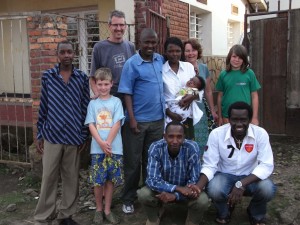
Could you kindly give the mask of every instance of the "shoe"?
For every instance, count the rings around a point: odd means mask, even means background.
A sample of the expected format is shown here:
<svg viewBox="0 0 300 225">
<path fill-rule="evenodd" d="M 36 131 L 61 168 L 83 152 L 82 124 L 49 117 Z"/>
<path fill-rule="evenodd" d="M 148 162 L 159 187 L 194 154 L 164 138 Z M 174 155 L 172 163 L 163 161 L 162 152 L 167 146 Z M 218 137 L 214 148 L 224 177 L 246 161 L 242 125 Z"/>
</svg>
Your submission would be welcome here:
<svg viewBox="0 0 300 225">
<path fill-rule="evenodd" d="M 103 223 L 103 212 L 101 211 L 96 211 L 94 216 L 93 223 L 96 225 L 102 225 Z"/>
<path fill-rule="evenodd" d="M 235 205 L 231 205 L 230 207 L 229 205 L 228 214 L 226 218 L 221 218 L 217 217 L 215 220 L 216 223 L 221 224 L 228 224 L 230 222 L 231 218 L 232 215 L 235 208 Z"/>
<path fill-rule="evenodd" d="M 123 203 L 122 209 L 124 213 L 128 214 L 132 214 L 134 212 L 134 208 L 133 204 L 128 205 L 124 204 Z"/>
<path fill-rule="evenodd" d="M 63 219 L 60 223 L 60 225 L 80 225 L 71 218 L 65 218 L 67 219 Z"/>
<path fill-rule="evenodd" d="M 249 208 L 247 208 L 247 212 L 249 219 L 250 224 L 253 225 L 266 225 L 266 220 L 267 219 L 263 218 L 259 220 L 256 219 L 252 216 Z"/>
<path fill-rule="evenodd" d="M 160 223 L 160 218 L 158 218 L 157 221 L 153 222 L 152 223 L 149 219 L 146 221 L 146 225 L 159 225 Z"/>
<path fill-rule="evenodd" d="M 227 224 L 231 221 L 230 220 L 229 218 L 218 218 L 218 216 L 215 220 L 216 223 L 221 224 Z"/>
<path fill-rule="evenodd" d="M 118 224 L 120 223 L 120 219 L 117 215 L 112 212 L 111 211 L 108 215 L 104 214 L 105 219 L 111 223 L 109 224 Z"/>
</svg>

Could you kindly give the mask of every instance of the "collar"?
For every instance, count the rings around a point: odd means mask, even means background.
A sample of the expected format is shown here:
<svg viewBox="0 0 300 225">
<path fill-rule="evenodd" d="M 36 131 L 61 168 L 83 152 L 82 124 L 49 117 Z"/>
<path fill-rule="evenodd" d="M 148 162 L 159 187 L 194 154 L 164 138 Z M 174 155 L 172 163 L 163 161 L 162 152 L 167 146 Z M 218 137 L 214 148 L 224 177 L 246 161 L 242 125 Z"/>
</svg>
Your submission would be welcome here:
<svg viewBox="0 0 300 225">
<path fill-rule="evenodd" d="M 250 123 L 245 137 L 246 139 L 246 137 L 255 139 L 255 138 L 252 125 Z M 231 128 L 230 124 L 226 125 L 229 126 L 225 129 L 227 129 L 226 132 L 224 140 L 224 142 L 228 140 L 232 137 L 231 132 Z"/>
<path fill-rule="evenodd" d="M 59 63 L 57 64 L 56 64 L 54 68 L 55 72 L 55 73 L 52 74 L 55 75 L 59 76 L 60 74 L 60 63 Z M 79 77 L 80 75 L 79 71 L 73 66 L 75 65 L 72 65 L 72 71 L 71 75 L 75 75 L 75 76 Z"/>
<path fill-rule="evenodd" d="M 170 66 L 169 63 L 169 61 L 167 61 L 167 63 L 166 61 L 164 65 L 166 66 L 163 66 L 163 72 L 168 73 L 166 72 L 173 71 Z M 179 70 L 183 70 L 184 72 L 184 65 L 182 64 L 185 64 L 181 61 L 179 61 Z"/>
<path fill-rule="evenodd" d="M 147 61 L 142 58 L 140 54 L 140 50 L 139 50 L 137 55 L 138 55 L 137 61 L 137 65 L 140 65 L 144 63 L 148 63 L 151 61 Z M 153 53 L 152 62 L 155 61 L 159 61 L 161 60 L 158 54 L 157 53 Z"/>
</svg>

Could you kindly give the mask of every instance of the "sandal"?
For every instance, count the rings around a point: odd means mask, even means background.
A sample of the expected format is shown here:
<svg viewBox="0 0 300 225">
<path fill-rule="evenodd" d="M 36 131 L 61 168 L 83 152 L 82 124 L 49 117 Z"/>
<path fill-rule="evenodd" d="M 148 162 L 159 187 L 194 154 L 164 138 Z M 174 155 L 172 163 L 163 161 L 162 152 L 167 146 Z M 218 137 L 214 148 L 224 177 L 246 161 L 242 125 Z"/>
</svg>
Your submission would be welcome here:
<svg viewBox="0 0 300 225">
<path fill-rule="evenodd" d="M 219 224 L 228 224 L 230 222 L 231 218 L 231 216 L 235 208 L 235 205 L 230 205 L 232 206 L 229 206 L 228 212 L 228 216 L 225 218 L 221 218 L 217 217 L 215 220 L 215 222 L 217 222 Z"/>
<path fill-rule="evenodd" d="M 215 220 L 216 223 L 221 224 L 228 224 L 230 222 L 230 218 L 226 217 L 228 218 L 218 218 L 218 216 Z"/>
<path fill-rule="evenodd" d="M 251 214 L 249 208 L 247 208 L 247 212 L 249 219 L 250 224 L 253 225 L 266 225 L 266 220 L 267 219 L 263 218 L 259 220 L 255 219 Z"/>
<path fill-rule="evenodd" d="M 111 211 L 108 215 L 104 214 L 105 219 L 111 223 L 112 224 L 116 224 L 120 223 L 120 219 L 117 215 L 112 212 Z"/>
</svg>

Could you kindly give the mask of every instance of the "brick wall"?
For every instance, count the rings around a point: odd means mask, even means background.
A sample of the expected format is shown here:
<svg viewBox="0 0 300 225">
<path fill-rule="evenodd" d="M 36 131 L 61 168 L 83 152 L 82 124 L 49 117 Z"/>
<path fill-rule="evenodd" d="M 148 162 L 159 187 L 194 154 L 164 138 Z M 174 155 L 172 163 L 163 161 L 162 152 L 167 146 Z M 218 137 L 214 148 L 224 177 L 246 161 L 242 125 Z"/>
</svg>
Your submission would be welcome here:
<svg viewBox="0 0 300 225">
<path fill-rule="evenodd" d="M 164 0 L 162 4 L 162 13 L 164 16 L 168 16 L 170 19 L 170 36 L 175 36 L 181 39 L 181 40 L 185 40 L 188 39 L 189 35 L 189 7 L 187 3 L 181 2 L 177 0 Z"/>
<path fill-rule="evenodd" d="M 41 88 L 41 77 L 43 71 L 52 67 L 57 63 L 57 55 L 56 53 L 57 43 L 63 41 L 61 40 L 66 40 L 67 33 L 66 30 L 67 29 L 66 18 L 60 16 L 54 15 L 35 15 L 27 18 L 27 27 L 29 42 L 30 62 L 31 84 L 32 89 L 31 94 L 33 100 L 32 107 L 33 134 L 34 138 L 36 137 L 36 124 L 38 117 L 38 112 L 40 96 Z"/>
<path fill-rule="evenodd" d="M 138 42 L 140 35 L 141 30 L 146 27 L 147 27 L 146 23 L 147 17 L 147 10 L 150 9 L 161 15 L 170 19 L 170 23 L 169 36 L 176 36 L 185 41 L 189 36 L 189 11 L 188 4 L 181 2 L 178 0 L 146 0 L 148 1 L 140 0 L 135 0 L 135 13 L 136 29 L 136 33 L 135 37 L 137 49 L 138 49 Z M 161 42 L 167 37 L 159 37 Z M 162 48 L 158 45 L 158 49 L 162 54 Z M 160 43 L 162 45 L 165 43 Z"/>
</svg>

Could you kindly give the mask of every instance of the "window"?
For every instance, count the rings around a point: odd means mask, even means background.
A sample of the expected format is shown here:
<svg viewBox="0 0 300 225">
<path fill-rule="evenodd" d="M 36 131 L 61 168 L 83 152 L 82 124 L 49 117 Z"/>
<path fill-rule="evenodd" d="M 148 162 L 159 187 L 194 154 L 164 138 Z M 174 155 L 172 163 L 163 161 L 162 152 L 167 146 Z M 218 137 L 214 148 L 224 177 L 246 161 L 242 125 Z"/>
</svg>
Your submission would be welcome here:
<svg viewBox="0 0 300 225">
<path fill-rule="evenodd" d="M 0 18 L 0 81 L 0 95 L 10 97 L 30 97 L 30 82 L 28 44 L 26 22 L 26 18 L 15 18 Z"/>
<path fill-rule="evenodd" d="M 91 62 L 93 46 L 99 41 L 99 25 L 98 16 L 96 12 L 79 12 L 81 13 L 71 15 L 67 17 L 67 21 L 68 27 L 67 32 L 68 36 L 67 37 L 74 45 L 75 55 L 73 63 L 78 68 L 88 74 L 90 73 Z"/>
<path fill-rule="evenodd" d="M 234 36 L 233 29 L 233 24 L 230 22 L 228 22 L 227 25 L 227 45 L 228 51 L 234 44 L 234 39 L 233 34 Z"/>
<path fill-rule="evenodd" d="M 202 27 L 201 20 L 202 20 L 199 14 L 194 13 L 196 12 L 191 12 L 190 15 L 190 37 L 193 38 L 197 38 L 200 43 L 202 44 L 203 39 L 202 36 Z"/>
<path fill-rule="evenodd" d="M 240 44 L 241 40 L 241 35 L 243 28 L 242 23 L 236 21 L 230 20 L 229 20 L 227 24 L 227 44 L 228 50 L 235 44 Z"/>
<path fill-rule="evenodd" d="M 231 14 L 234 15 L 238 15 L 238 11 L 239 11 L 238 7 L 234 5 L 231 5 Z"/>
</svg>

